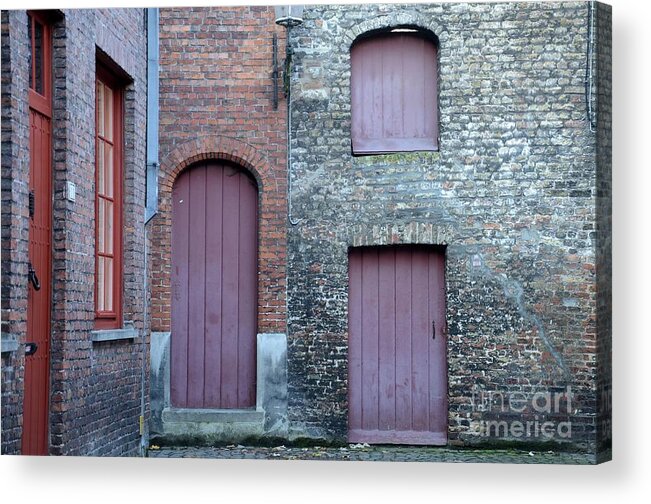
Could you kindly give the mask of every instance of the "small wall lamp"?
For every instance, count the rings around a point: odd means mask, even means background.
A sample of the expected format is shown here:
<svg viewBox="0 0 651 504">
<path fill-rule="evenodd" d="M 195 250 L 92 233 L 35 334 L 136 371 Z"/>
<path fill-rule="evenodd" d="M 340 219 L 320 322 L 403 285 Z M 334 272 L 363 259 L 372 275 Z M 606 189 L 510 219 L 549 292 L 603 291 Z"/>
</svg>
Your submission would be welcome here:
<svg viewBox="0 0 651 504">
<path fill-rule="evenodd" d="M 302 18 L 304 7 L 304 5 L 278 5 L 274 7 L 276 18 L 275 23 L 288 28 L 302 24 L 303 20 Z"/>
<path fill-rule="evenodd" d="M 276 16 L 275 23 L 279 25 L 283 26 L 287 29 L 286 44 L 285 43 L 286 50 L 283 75 L 283 87 L 285 96 L 289 96 L 289 89 L 292 52 L 289 42 L 289 33 L 290 29 L 303 23 L 303 17 L 304 5 L 278 5 L 274 7 Z M 278 73 L 277 40 L 274 33 L 273 46 L 273 66 L 274 88 L 274 110 L 278 105 Z"/>
</svg>

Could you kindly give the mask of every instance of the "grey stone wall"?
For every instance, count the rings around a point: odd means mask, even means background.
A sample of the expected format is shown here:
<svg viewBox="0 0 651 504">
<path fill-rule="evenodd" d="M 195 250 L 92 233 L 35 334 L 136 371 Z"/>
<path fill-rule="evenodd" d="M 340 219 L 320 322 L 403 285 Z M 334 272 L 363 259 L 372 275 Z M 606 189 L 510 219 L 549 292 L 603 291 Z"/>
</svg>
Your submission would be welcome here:
<svg viewBox="0 0 651 504">
<path fill-rule="evenodd" d="M 298 224 L 290 228 L 288 263 L 288 333 L 289 417 L 292 434 L 345 439 L 347 428 L 347 251 L 349 246 L 413 243 L 446 244 L 446 260 L 450 442 L 472 444 L 494 440 L 483 429 L 490 419 L 571 422 L 571 436 L 554 436 L 554 441 L 594 445 L 596 424 L 597 296 L 596 279 L 597 178 L 596 137 L 587 120 L 585 87 L 589 18 L 588 3 L 540 3 L 320 6 L 306 7 L 304 24 L 291 30 L 290 41 L 294 49 L 291 108 L 291 210 Z M 439 38 L 440 152 L 353 157 L 350 152 L 350 45 L 361 33 L 398 26 L 409 26 L 431 31 Z M 483 392 L 526 394 L 530 407 L 518 413 L 474 400 Z M 573 395 L 555 412 L 541 414 L 530 405 L 534 394 L 569 392 Z M 506 435 L 499 440 L 536 442 L 547 438 Z M 609 255 L 604 252 L 600 268 L 607 283 Z M 605 224 L 610 191 L 603 193 L 602 215 Z M 609 69 L 601 64 L 603 82 L 609 80 Z M 607 51 L 605 41 L 595 49 Z"/>
</svg>

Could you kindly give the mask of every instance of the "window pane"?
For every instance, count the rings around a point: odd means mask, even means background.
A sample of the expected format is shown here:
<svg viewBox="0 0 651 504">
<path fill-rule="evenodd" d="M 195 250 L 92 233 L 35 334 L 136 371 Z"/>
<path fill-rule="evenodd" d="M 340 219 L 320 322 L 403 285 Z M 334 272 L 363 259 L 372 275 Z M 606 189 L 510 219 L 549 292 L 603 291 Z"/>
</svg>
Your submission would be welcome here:
<svg viewBox="0 0 651 504">
<path fill-rule="evenodd" d="M 113 98 L 114 100 L 113 91 L 109 87 L 105 86 L 105 95 L 104 118 L 104 134 L 106 139 L 112 142 L 113 140 Z"/>
<path fill-rule="evenodd" d="M 104 244 L 105 248 L 104 252 L 107 254 L 113 254 L 114 252 L 113 241 L 114 205 L 111 201 L 105 200 L 99 200 L 104 202 L 105 211 L 104 234 Z"/>
<path fill-rule="evenodd" d="M 32 36 L 32 30 L 33 22 L 32 17 L 28 14 L 28 31 L 29 49 L 28 58 L 29 80 L 29 87 L 32 88 L 34 87 L 33 80 L 34 82 L 34 78 L 32 65 L 33 61 L 32 59 L 34 50 Z"/>
<path fill-rule="evenodd" d="M 104 272 L 105 266 L 103 257 L 98 257 L 97 274 L 98 275 L 97 282 L 97 311 L 105 311 L 105 279 Z"/>
<path fill-rule="evenodd" d="M 102 82 L 98 81 L 97 84 L 97 108 L 96 112 L 97 116 L 97 129 L 98 127 L 97 135 L 104 137 L 104 113 L 105 103 L 104 92 L 105 88 Z"/>
<path fill-rule="evenodd" d="M 98 202 L 98 234 L 97 232 L 98 240 L 97 249 L 98 253 L 105 253 L 105 237 L 106 217 L 105 206 L 104 204 L 105 200 L 99 197 Z"/>
<path fill-rule="evenodd" d="M 113 183 L 115 170 L 114 166 L 113 153 L 113 146 L 109 144 L 104 144 L 104 155 L 105 175 L 104 194 L 108 197 L 113 198 L 114 194 L 113 188 L 114 182 Z"/>
<path fill-rule="evenodd" d="M 35 58 L 34 70 L 35 74 L 33 79 L 34 83 L 34 90 L 40 94 L 44 94 L 43 71 L 43 43 L 44 45 L 43 36 L 43 27 L 40 23 L 36 22 L 34 24 L 34 60 Z"/>
<path fill-rule="evenodd" d="M 105 285 L 105 311 L 113 311 L 113 258 L 104 258 L 105 270 Z"/>
<path fill-rule="evenodd" d="M 114 255 L 114 219 L 115 207 L 114 203 L 103 198 L 98 198 L 98 241 L 97 250 L 99 254 Z"/>
<path fill-rule="evenodd" d="M 98 174 L 98 184 L 97 193 L 104 195 L 106 190 L 105 183 L 105 157 L 104 148 L 105 150 L 104 142 L 99 138 L 96 143 L 97 152 L 96 154 L 97 158 Z"/>
</svg>

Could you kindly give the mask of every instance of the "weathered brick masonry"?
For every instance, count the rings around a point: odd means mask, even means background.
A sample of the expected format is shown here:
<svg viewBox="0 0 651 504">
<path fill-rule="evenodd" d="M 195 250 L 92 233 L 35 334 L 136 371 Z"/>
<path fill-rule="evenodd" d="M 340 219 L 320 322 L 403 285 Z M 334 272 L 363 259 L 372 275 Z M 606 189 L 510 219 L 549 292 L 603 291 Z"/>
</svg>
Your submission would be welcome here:
<svg viewBox="0 0 651 504">
<path fill-rule="evenodd" d="M 23 342 L 22 337 L 26 332 L 27 284 L 24 280 L 27 274 L 28 235 L 27 226 L 27 211 L 29 159 L 20 155 L 29 148 L 29 128 L 27 98 L 28 76 L 27 66 L 16 63 L 27 60 L 28 47 L 26 43 L 18 44 L 14 41 L 27 39 L 27 21 L 24 13 L 2 11 L 2 218 L 2 325 L 3 347 L 10 342 Z M 22 385 L 24 377 L 24 358 L 22 352 L 2 352 L 2 453 L 16 453 L 20 448 L 22 417 Z"/>
<path fill-rule="evenodd" d="M 134 455 L 138 447 L 143 367 L 149 369 L 149 331 L 158 333 L 151 355 L 158 355 L 171 328 L 171 190 L 180 172 L 203 160 L 216 159 L 247 169 L 257 181 L 259 197 L 257 333 L 287 333 L 287 363 L 289 436 L 346 440 L 348 429 L 348 249 L 365 245 L 415 244 L 445 246 L 448 389 L 448 441 L 453 444 L 550 441 L 541 431 L 519 436 L 514 423 L 552 424 L 551 440 L 599 450 L 610 444 L 611 336 L 611 23 L 609 6 L 573 2 L 551 3 L 307 6 L 303 24 L 290 30 L 293 66 L 290 78 L 291 193 L 288 205 L 287 142 L 287 101 L 280 86 L 278 107 L 274 108 L 272 36 L 277 34 L 280 65 L 284 56 L 285 29 L 275 25 L 272 7 L 160 9 L 160 136 L 159 213 L 145 227 L 146 25 L 143 9 L 62 11 L 54 25 L 53 200 L 53 292 L 50 409 L 50 454 Z M 350 48 L 359 36 L 398 27 L 426 31 L 438 40 L 440 151 L 358 156 L 351 155 Z M 2 453 L 20 452 L 27 296 L 29 131 L 26 12 L 2 11 Z M 97 53 L 130 77 L 125 92 L 124 222 L 124 320 L 137 331 L 126 339 L 94 342 L 94 90 Z M 76 202 L 63 198 L 67 180 L 77 185 Z M 539 406 L 548 392 L 561 398 L 546 411 Z M 146 238 L 149 246 L 149 290 L 144 287 Z M 152 394 L 151 405 L 165 402 Z M 150 292 L 151 328 L 147 319 Z M 517 408 L 507 401 L 516 394 Z"/>
<path fill-rule="evenodd" d="M 586 93 L 590 14 L 588 2 L 544 3 L 325 6 L 306 7 L 304 24 L 294 29 L 289 40 L 295 52 L 292 78 L 291 127 L 292 210 L 299 224 L 290 228 L 288 261 L 289 415 L 293 434 L 345 439 L 347 428 L 347 308 L 348 292 L 347 251 L 349 246 L 412 243 L 446 245 L 449 421 L 449 442 L 472 444 L 495 440 L 539 442 L 547 437 L 486 433 L 486 421 L 571 422 L 571 436 L 554 434 L 554 440 L 595 447 L 599 412 L 596 385 L 600 372 L 605 370 L 603 388 L 609 390 L 610 328 L 610 7 L 600 5 L 596 8 L 594 58 L 597 70 L 591 99 Z M 406 26 L 432 32 L 439 40 L 440 151 L 352 157 L 351 153 L 350 48 L 358 36 L 371 31 Z M 547 413 L 535 409 L 531 401 L 536 392 L 567 392 L 574 394 Z M 501 407 L 500 397 L 516 392 L 529 403 L 523 412 Z M 592 132 L 587 115 L 587 99 L 596 107 L 597 130 Z M 495 401 L 481 404 L 481 393 L 492 392 Z"/>
<path fill-rule="evenodd" d="M 120 455 L 137 453 L 142 390 L 141 375 L 148 353 L 144 352 L 142 337 L 146 337 L 143 275 L 144 267 L 144 221 L 146 96 L 146 27 L 144 9 L 115 9 L 111 10 L 66 10 L 55 13 L 58 19 L 53 26 L 53 230 L 52 267 L 53 271 L 50 385 L 49 453 L 60 455 Z M 25 336 L 26 329 L 28 220 L 27 187 L 29 168 L 29 136 L 27 62 L 28 49 L 27 16 L 24 11 L 2 11 L 2 338 L 14 338 L 19 349 L 2 353 L 2 453 L 16 453 L 20 450 Z M 135 337 L 113 341 L 91 341 L 94 327 L 95 243 L 95 81 L 98 52 L 129 78 L 125 93 L 123 216 L 124 236 L 123 314 L 126 327 L 133 322 Z M 67 201 L 64 196 L 66 180 L 77 186 L 76 201 Z"/>
<path fill-rule="evenodd" d="M 600 448 L 610 447 L 612 436 L 611 418 L 612 412 L 612 292 L 612 112 L 612 21 L 611 10 L 608 6 L 596 4 L 597 14 L 595 21 L 595 46 L 596 92 L 595 96 L 596 118 L 596 264 L 597 303 L 596 314 L 597 356 L 597 394 L 598 408 L 597 443 Z"/>
<path fill-rule="evenodd" d="M 281 86 L 279 105 L 275 111 L 273 106 L 272 55 L 272 36 L 277 32 L 282 43 L 283 30 L 275 25 L 273 7 L 238 7 L 160 9 L 160 159 L 159 214 L 151 221 L 152 251 L 152 327 L 154 331 L 170 331 L 171 192 L 174 181 L 181 171 L 196 162 L 207 159 L 230 161 L 248 170 L 257 181 L 259 194 L 258 311 L 258 332 L 285 332 L 286 326 L 286 147 L 286 108 Z M 284 45 L 280 44 L 279 54 L 284 54 Z"/>
</svg>

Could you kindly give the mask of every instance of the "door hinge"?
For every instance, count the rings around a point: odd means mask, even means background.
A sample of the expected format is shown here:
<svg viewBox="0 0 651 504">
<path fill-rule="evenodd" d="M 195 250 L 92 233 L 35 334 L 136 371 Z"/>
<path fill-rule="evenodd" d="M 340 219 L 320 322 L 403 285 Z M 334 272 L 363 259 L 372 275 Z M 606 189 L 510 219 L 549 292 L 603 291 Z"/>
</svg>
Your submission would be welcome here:
<svg viewBox="0 0 651 504">
<path fill-rule="evenodd" d="M 34 191 L 30 189 L 29 194 L 29 201 L 28 205 L 29 211 L 29 216 L 32 220 L 34 218 L 35 204 L 35 198 Z"/>
</svg>

